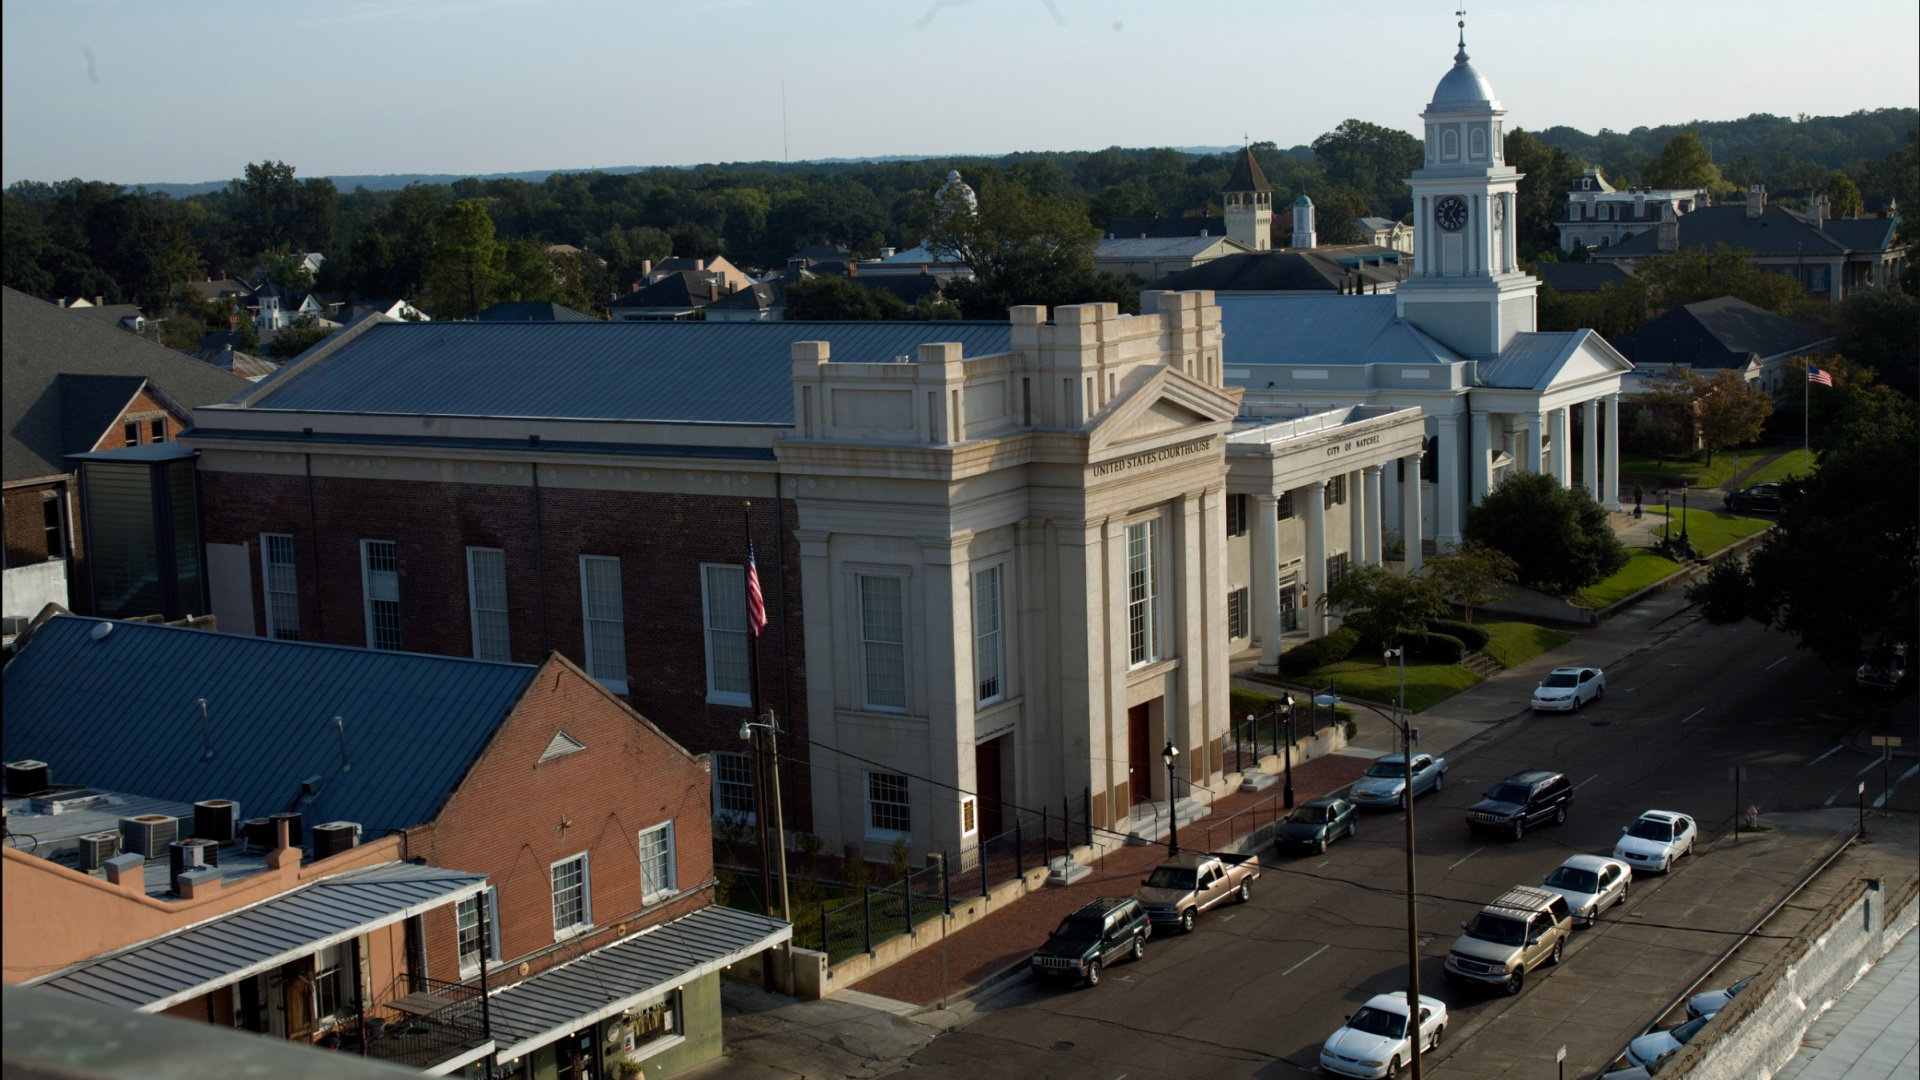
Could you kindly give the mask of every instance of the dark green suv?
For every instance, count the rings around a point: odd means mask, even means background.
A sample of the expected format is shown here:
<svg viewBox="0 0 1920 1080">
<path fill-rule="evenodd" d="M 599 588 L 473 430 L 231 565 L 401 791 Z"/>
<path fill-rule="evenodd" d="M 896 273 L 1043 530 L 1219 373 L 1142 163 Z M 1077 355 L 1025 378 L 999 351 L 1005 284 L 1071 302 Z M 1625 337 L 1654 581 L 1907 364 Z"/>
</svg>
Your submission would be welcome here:
<svg viewBox="0 0 1920 1080">
<path fill-rule="evenodd" d="M 1063 977 L 1097 986 L 1103 967 L 1128 955 L 1139 960 L 1144 954 L 1145 942 L 1151 933 L 1151 925 L 1143 908 L 1133 898 L 1100 898 L 1069 915 L 1031 959 L 1031 969 L 1042 979 Z"/>
</svg>

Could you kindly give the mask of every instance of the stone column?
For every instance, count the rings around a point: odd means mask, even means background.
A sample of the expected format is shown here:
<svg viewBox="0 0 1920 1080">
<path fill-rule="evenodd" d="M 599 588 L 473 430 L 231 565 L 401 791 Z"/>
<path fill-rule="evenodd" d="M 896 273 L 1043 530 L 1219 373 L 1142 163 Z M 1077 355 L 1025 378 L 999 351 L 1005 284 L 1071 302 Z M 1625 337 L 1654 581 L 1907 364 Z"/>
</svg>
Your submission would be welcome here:
<svg viewBox="0 0 1920 1080">
<path fill-rule="evenodd" d="M 1473 440 L 1476 444 L 1473 451 L 1471 474 L 1471 497 L 1473 504 L 1478 505 L 1492 487 L 1492 461 L 1500 446 L 1500 432 L 1504 426 L 1498 413 L 1483 414 L 1479 432 L 1474 433 Z"/>
<path fill-rule="evenodd" d="M 1270 667 L 1276 663 L 1281 649 L 1282 632 L 1277 594 L 1278 558 L 1277 495 L 1259 492 L 1251 497 L 1252 514 L 1249 549 L 1251 564 L 1252 626 L 1261 648 L 1261 666 Z"/>
<path fill-rule="evenodd" d="M 1527 413 L 1526 444 L 1520 448 L 1522 452 L 1517 463 L 1518 467 L 1530 472 L 1538 473 L 1543 471 L 1541 457 L 1543 417 L 1541 411 Z"/>
<path fill-rule="evenodd" d="M 1382 466 L 1374 465 L 1363 468 L 1364 505 L 1366 512 L 1364 539 L 1365 561 L 1367 565 L 1378 566 L 1382 563 L 1382 522 L 1383 510 L 1382 487 Z"/>
<path fill-rule="evenodd" d="M 927 627 L 938 628 L 925 641 L 926 678 L 914 689 L 915 665 L 909 668 L 909 713 L 924 711 L 930 726 L 928 769 L 938 786 L 950 784 L 962 791 L 975 791 L 974 722 L 973 610 L 968 547 L 970 532 L 952 537 L 922 540 L 921 551 L 924 579 L 914 598 L 925 607 Z M 958 794 L 934 785 L 921 785 L 912 812 L 930 811 L 930 826 L 924 839 L 916 833 L 918 851 L 962 851 L 977 844 L 981 836 L 963 834 Z"/>
<path fill-rule="evenodd" d="M 1404 520 L 1410 523 L 1406 531 L 1406 544 L 1405 567 L 1408 573 L 1415 573 L 1422 567 L 1423 551 L 1420 523 L 1421 518 L 1420 469 L 1424 451 L 1417 451 L 1401 459 L 1405 466 L 1408 479 L 1402 485 L 1402 515 Z"/>
<path fill-rule="evenodd" d="M 1619 496 L 1619 435 L 1618 414 L 1623 396 L 1617 392 L 1608 396 L 1606 405 L 1605 470 L 1601 480 L 1601 488 L 1595 495 L 1609 511 L 1620 511 L 1622 507 Z"/>
<path fill-rule="evenodd" d="M 1554 408 L 1548 414 L 1548 472 L 1562 488 L 1567 485 L 1568 459 L 1568 414 L 1564 408 Z"/>
<path fill-rule="evenodd" d="M 1589 494 L 1597 500 L 1601 498 L 1600 494 L 1598 444 L 1599 404 L 1597 398 L 1584 403 L 1583 424 L 1582 482 Z"/>
<path fill-rule="evenodd" d="M 1461 539 L 1462 515 L 1461 463 L 1462 451 L 1459 419 L 1454 415 L 1437 416 L 1439 458 L 1436 482 L 1436 544 L 1442 550 L 1457 546 Z"/>
<path fill-rule="evenodd" d="M 1368 508 L 1364 498 L 1364 473 L 1356 469 L 1346 474 L 1347 501 L 1349 522 L 1349 535 L 1347 548 L 1350 564 L 1356 567 L 1363 564 L 1363 556 L 1365 548 L 1365 538 L 1368 531 L 1367 513 Z"/>
<path fill-rule="evenodd" d="M 1326 586 L 1325 494 L 1327 484 L 1323 481 L 1315 481 L 1297 490 L 1304 497 L 1295 503 L 1298 508 L 1303 501 L 1305 513 L 1304 527 L 1305 535 L 1304 580 L 1305 596 L 1300 600 L 1305 609 L 1307 630 L 1311 638 L 1323 637 L 1327 630 L 1326 616 L 1318 601 Z"/>
</svg>

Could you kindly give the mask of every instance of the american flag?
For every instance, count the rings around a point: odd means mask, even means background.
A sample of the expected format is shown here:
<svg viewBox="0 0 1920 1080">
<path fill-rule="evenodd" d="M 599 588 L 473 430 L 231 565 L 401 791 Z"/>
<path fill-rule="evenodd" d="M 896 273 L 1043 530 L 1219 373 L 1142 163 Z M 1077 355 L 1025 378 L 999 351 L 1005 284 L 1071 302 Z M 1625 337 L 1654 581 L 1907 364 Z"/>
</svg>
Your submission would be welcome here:
<svg viewBox="0 0 1920 1080">
<path fill-rule="evenodd" d="M 750 541 L 745 570 L 745 578 L 748 620 L 753 633 L 757 638 L 767 622 L 764 602 L 758 578 L 752 545 Z"/>
<path fill-rule="evenodd" d="M 1830 374 L 1816 367 L 1809 365 L 1807 369 L 1807 379 L 1810 384 L 1833 387 L 1833 381 Z"/>
</svg>

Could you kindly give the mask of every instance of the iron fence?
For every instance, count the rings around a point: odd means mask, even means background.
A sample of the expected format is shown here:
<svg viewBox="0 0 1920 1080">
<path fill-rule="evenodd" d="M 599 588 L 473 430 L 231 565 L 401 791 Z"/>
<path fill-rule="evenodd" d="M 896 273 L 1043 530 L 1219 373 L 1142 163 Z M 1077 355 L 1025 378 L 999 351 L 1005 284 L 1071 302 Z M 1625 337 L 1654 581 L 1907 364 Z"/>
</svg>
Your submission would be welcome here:
<svg viewBox="0 0 1920 1080">
<path fill-rule="evenodd" d="M 340 1050 L 424 1070 L 484 1043 L 488 1037 L 480 987 L 423 977 L 406 980 L 404 976 L 387 995 L 372 1001 L 336 1029 L 323 1043 Z"/>
</svg>

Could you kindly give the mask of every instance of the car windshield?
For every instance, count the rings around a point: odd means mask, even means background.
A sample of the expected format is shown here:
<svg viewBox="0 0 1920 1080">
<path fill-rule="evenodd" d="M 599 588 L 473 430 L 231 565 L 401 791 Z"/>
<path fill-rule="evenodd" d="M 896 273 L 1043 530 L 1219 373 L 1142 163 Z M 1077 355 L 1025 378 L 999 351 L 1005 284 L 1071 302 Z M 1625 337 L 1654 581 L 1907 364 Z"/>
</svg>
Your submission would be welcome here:
<svg viewBox="0 0 1920 1080">
<path fill-rule="evenodd" d="M 1650 819 L 1640 819 L 1630 828 L 1629 835 L 1637 838 L 1660 842 L 1667 842 L 1673 840 L 1673 826 L 1670 822 Z"/>
<path fill-rule="evenodd" d="M 1292 823 L 1311 824 L 1321 824 L 1329 820 L 1330 808 L 1323 806 L 1313 806 L 1309 805 L 1296 808 L 1287 816 L 1287 820 Z"/>
<path fill-rule="evenodd" d="M 1377 761 L 1366 771 L 1366 776 L 1378 778 L 1389 778 L 1404 779 L 1407 774 L 1407 767 L 1405 761 Z"/>
<path fill-rule="evenodd" d="M 1550 688 L 1560 688 L 1573 687 L 1577 685 L 1577 675 L 1573 673 L 1561 673 L 1557 672 L 1549 675 L 1541 685 Z"/>
<path fill-rule="evenodd" d="M 1407 1017 L 1369 1007 L 1363 1007 L 1347 1021 L 1347 1027 L 1364 1033 L 1392 1038 L 1404 1037 Z"/>
<path fill-rule="evenodd" d="M 1738 981 L 1727 988 L 1726 992 L 1729 998 L 1736 996 L 1752 982 L 1755 977 L 1749 976 Z"/>
<path fill-rule="evenodd" d="M 1077 918 L 1069 918 L 1061 923 L 1054 936 L 1061 939 L 1072 940 L 1097 940 L 1102 934 L 1102 923 L 1096 920 Z"/>
<path fill-rule="evenodd" d="M 1675 1040 L 1683 1045 L 1689 1042 L 1704 1027 L 1711 1017 L 1700 1017 L 1672 1029 L 1670 1033 Z"/>
<path fill-rule="evenodd" d="M 1167 867 L 1163 866 L 1155 869 L 1147 881 L 1147 886 L 1151 888 L 1168 889 L 1191 889 L 1195 887 L 1196 879 L 1196 872 L 1193 868 Z"/>
<path fill-rule="evenodd" d="M 1523 922 L 1511 918 L 1480 913 L 1467 930 L 1468 936 L 1504 945 L 1519 945 L 1524 942 L 1526 926 Z"/>
<path fill-rule="evenodd" d="M 1598 892 L 1598 877 L 1594 871 L 1575 867 L 1561 866 L 1548 877 L 1545 884 L 1550 887 L 1585 893 Z"/>
<path fill-rule="evenodd" d="M 1526 802 L 1530 794 L 1530 788 L 1525 785 L 1508 783 L 1500 783 L 1487 793 L 1486 798 L 1491 801 L 1520 804 Z"/>
</svg>

